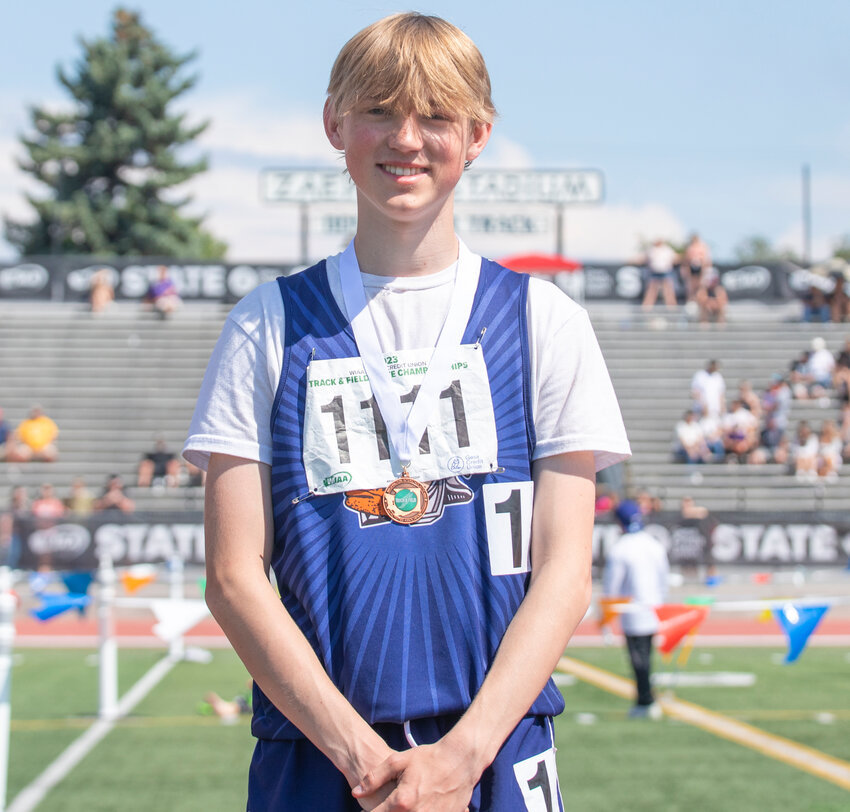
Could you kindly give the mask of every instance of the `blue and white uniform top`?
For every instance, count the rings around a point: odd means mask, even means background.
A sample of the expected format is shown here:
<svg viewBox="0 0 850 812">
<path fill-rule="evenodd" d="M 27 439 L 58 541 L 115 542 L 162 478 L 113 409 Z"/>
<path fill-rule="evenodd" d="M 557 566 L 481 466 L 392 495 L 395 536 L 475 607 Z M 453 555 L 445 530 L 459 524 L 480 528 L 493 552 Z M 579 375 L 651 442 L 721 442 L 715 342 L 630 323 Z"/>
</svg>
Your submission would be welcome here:
<svg viewBox="0 0 850 812">
<path fill-rule="evenodd" d="M 470 319 L 434 414 L 419 446 L 420 458 L 439 454 L 450 475 L 428 481 L 429 510 L 416 524 L 393 524 L 379 509 L 376 491 L 385 481 L 369 481 L 369 472 L 387 461 L 380 414 L 360 371 L 358 350 L 341 302 L 333 259 L 253 293 L 230 317 L 207 374 L 184 454 L 202 467 L 210 452 L 236 454 L 271 465 L 275 536 L 272 564 L 283 602 L 337 686 L 368 722 L 393 722 L 463 712 L 475 695 L 528 586 L 533 459 L 572 450 L 594 450 L 599 468 L 626 457 L 629 451 L 612 387 L 584 311 L 554 288 L 483 260 Z M 425 288 L 383 279 L 380 287 L 400 296 L 390 305 L 373 294 L 369 307 L 386 308 L 384 330 L 378 329 L 402 402 L 416 386 L 420 367 L 434 341 L 414 342 L 408 334 L 393 346 L 393 323 L 407 327 L 404 311 L 439 322 L 439 313 L 420 313 Z M 262 738 L 286 738 L 300 734 L 258 690 L 255 703 L 254 734 Z M 550 680 L 528 713 L 554 716 L 564 708 L 560 694 Z M 236 393 L 244 385 L 248 368 L 255 392 L 242 406 Z M 440 296 L 450 298 L 452 277 L 444 271 Z M 254 415 L 255 432 L 243 428 L 247 413 Z M 560 408 L 550 400 L 553 387 L 560 395 Z M 263 430 L 256 415 L 269 416 Z"/>
</svg>

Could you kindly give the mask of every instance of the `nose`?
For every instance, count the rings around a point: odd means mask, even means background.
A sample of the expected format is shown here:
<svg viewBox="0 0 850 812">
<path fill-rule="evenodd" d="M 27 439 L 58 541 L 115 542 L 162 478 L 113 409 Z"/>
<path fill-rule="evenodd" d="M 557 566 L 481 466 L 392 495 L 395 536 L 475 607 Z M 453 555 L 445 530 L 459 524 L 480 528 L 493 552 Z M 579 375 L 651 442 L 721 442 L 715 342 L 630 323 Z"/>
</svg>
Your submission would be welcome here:
<svg viewBox="0 0 850 812">
<path fill-rule="evenodd" d="M 405 151 L 417 150 L 421 148 L 423 142 L 421 126 L 417 116 L 414 114 L 399 115 L 393 119 L 393 126 L 389 141 L 389 145 L 394 148 Z"/>
</svg>

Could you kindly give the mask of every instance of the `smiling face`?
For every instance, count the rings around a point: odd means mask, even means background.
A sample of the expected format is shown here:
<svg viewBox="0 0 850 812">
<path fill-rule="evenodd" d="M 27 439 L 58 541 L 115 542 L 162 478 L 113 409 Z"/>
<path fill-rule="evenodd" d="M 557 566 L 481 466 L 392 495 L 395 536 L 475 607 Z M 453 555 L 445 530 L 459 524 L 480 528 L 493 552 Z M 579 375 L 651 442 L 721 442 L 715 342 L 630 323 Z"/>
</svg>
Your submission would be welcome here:
<svg viewBox="0 0 850 812">
<path fill-rule="evenodd" d="M 462 176 L 465 162 L 474 160 L 484 148 L 490 133 L 490 124 L 476 124 L 448 113 L 425 114 L 396 111 L 369 101 L 360 104 L 340 117 L 329 100 L 325 107 L 325 129 L 331 144 L 344 153 L 348 171 L 357 188 L 359 217 L 366 222 L 381 217 L 400 223 L 427 223 L 442 217 L 451 217 L 453 190 Z"/>
</svg>

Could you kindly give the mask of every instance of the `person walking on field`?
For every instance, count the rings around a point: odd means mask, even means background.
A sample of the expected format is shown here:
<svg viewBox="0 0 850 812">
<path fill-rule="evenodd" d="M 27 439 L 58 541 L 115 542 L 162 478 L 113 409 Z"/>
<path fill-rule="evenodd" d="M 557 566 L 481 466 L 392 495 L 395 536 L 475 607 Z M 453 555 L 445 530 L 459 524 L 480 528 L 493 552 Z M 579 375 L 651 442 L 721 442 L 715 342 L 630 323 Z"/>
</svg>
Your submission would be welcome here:
<svg viewBox="0 0 850 812">
<path fill-rule="evenodd" d="M 558 786 L 552 719 L 565 705 L 550 675 L 589 602 L 595 471 L 628 457 L 629 448 L 612 385 L 585 310 L 552 285 L 520 275 L 472 253 L 454 234 L 455 185 L 489 140 L 495 113 L 486 66 L 474 42 L 442 18 L 406 12 L 382 19 L 352 37 L 333 66 L 324 113 L 326 137 L 343 156 L 357 195 L 357 232 L 348 249 L 302 272 L 258 287 L 231 311 L 209 365 L 183 453 L 189 462 L 207 469 L 205 526 L 208 605 L 255 680 L 252 730 L 257 740 L 248 780 L 248 809 L 399 812 L 513 812 L 563 809 Z M 279 596 L 268 581 L 273 568 Z"/>
<path fill-rule="evenodd" d="M 660 706 L 656 704 L 651 685 L 651 671 L 654 635 L 658 630 L 659 622 L 654 608 L 664 602 L 668 586 L 669 564 L 664 546 L 646 531 L 640 507 L 634 501 L 626 500 L 618 505 L 615 514 L 624 532 L 607 557 L 603 580 L 604 594 L 608 597 L 621 597 L 628 600 L 620 617 L 621 626 L 626 640 L 628 653 L 636 684 L 636 700 L 628 715 L 633 718 L 658 718 L 661 714 Z"/>
</svg>

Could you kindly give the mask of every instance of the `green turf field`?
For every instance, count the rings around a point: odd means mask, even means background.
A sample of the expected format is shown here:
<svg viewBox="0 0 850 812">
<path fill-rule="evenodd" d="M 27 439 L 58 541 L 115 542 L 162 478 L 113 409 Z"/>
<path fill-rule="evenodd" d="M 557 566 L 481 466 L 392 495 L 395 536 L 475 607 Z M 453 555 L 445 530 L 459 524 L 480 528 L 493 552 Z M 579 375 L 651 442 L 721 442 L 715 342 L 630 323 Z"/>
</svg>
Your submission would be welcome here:
<svg viewBox="0 0 850 812">
<path fill-rule="evenodd" d="M 559 770 L 566 809 L 587 812 L 617 810 L 729 812 L 771 809 L 846 812 L 850 807 L 850 791 L 681 722 L 627 720 L 628 701 L 579 682 L 564 688 L 568 708 L 557 724 Z M 160 809 L 176 812 L 205 812 L 244 809 L 245 778 L 252 747 L 247 717 L 230 727 L 197 711 L 203 695 L 211 689 L 228 698 L 244 690 L 246 672 L 230 651 L 217 651 L 211 664 L 181 663 L 83 761 L 38 807 L 40 812 L 147 812 Z M 758 678 L 753 688 L 676 688 L 676 696 L 850 762 L 850 660 L 845 650 L 809 647 L 796 665 L 778 665 L 779 649 L 696 649 L 686 667 L 686 672 L 711 671 L 754 672 Z M 17 653 L 13 681 L 13 722 L 9 784 L 9 800 L 91 723 L 97 702 L 97 670 L 91 651 L 24 650 Z M 120 653 L 121 692 L 125 691 L 162 655 L 153 651 L 124 651 Z M 627 674 L 623 652 L 616 649 L 570 649 L 570 656 L 621 675 Z"/>
</svg>

